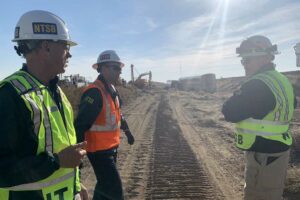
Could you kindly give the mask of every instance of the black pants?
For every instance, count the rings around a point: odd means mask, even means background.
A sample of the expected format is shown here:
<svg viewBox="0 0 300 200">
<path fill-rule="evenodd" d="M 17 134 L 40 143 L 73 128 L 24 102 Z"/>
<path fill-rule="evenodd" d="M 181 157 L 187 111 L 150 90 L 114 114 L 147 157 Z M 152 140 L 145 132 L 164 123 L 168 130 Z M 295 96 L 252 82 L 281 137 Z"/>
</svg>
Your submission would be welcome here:
<svg viewBox="0 0 300 200">
<path fill-rule="evenodd" d="M 117 151 L 118 150 L 114 149 L 113 150 L 105 151 L 101 151 L 93 153 L 88 153 L 87 155 L 94 170 L 97 180 L 97 181 L 94 192 L 93 200 L 122 200 L 124 199 L 123 195 L 122 184 L 120 176 L 116 166 Z"/>
</svg>

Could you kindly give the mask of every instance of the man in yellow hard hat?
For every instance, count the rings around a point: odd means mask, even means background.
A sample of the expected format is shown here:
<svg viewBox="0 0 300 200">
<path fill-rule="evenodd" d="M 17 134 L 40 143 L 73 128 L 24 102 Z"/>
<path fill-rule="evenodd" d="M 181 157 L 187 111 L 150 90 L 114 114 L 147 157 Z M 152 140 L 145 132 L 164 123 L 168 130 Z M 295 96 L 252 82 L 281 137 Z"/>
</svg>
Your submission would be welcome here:
<svg viewBox="0 0 300 200">
<path fill-rule="evenodd" d="M 75 130 L 73 124 L 73 113 L 72 108 L 66 96 L 57 84 L 58 80 L 57 75 L 64 72 L 70 57 L 70 46 L 77 45 L 70 38 L 67 28 L 63 20 L 56 15 L 47 11 L 35 10 L 23 14 L 15 28 L 15 33 L 13 41 L 17 43 L 15 47 L 17 54 L 25 58 L 26 62 L 19 71 L 17 71 L 0 82 L 0 189 L 0 200 L 47 200 L 76 199 L 89 200 L 85 188 L 80 186 L 78 167 L 85 153 L 86 142 L 77 144 Z"/>
<path fill-rule="evenodd" d="M 296 104 L 293 88 L 287 77 L 275 70 L 275 65 L 273 61 L 277 53 L 277 45 L 273 45 L 267 37 L 259 35 L 255 35 L 243 41 L 236 51 L 241 58 L 241 62 L 244 67 L 247 79 L 245 83 L 241 85 L 240 89 L 224 103 L 222 111 L 226 121 L 231 122 L 236 124 L 235 138 L 236 146 L 245 152 L 246 165 L 245 168 L 245 177 L 244 200 L 280 200 L 283 192 L 285 179 L 288 165 L 290 151 L 290 147 L 292 143 L 292 137 L 289 128 Z"/>
</svg>

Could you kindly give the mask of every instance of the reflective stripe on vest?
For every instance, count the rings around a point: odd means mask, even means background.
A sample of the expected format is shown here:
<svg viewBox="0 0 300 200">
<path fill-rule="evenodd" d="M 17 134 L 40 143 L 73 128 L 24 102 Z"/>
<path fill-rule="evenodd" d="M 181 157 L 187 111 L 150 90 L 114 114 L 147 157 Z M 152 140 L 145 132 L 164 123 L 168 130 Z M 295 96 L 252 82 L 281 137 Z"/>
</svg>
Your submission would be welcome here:
<svg viewBox="0 0 300 200">
<path fill-rule="evenodd" d="M 118 97 L 114 100 L 106 89 L 104 85 L 100 80 L 96 80 L 94 83 L 85 88 L 86 91 L 91 88 L 95 88 L 101 93 L 103 103 L 101 112 L 98 115 L 95 121 L 89 130 L 85 131 L 85 140 L 87 141 L 87 145 L 86 150 L 89 152 L 94 152 L 99 151 L 106 150 L 117 147 L 120 142 L 120 123 L 121 119 L 120 112 L 120 107 Z"/>
<path fill-rule="evenodd" d="M 288 102 L 288 100 L 287 95 L 283 86 L 282 83 L 273 76 L 270 75 L 270 77 L 266 77 L 262 75 L 257 75 L 257 77 L 255 78 L 261 79 L 265 80 L 264 81 L 272 91 L 275 97 L 279 104 L 279 108 L 277 112 L 276 112 L 274 116 L 274 120 L 281 120 L 279 119 L 281 115 L 281 110 L 282 110 L 284 105 L 283 104 L 283 100 L 279 92 L 274 85 L 273 81 L 275 80 L 277 84 L 278 84 L 280 88 L 283 93 L 283 97 L 285 100 L 285 102 Z M 285 107 L 285 112 L 284 119 L 287 120 L 288 118 L 287 119 L 289 112 L 289 108 L 288 103 L 287 103 Z"/>
<path fill-rule="evenodd" d="M 7 83 L 12 85 L 23 100 L 27 108 L 31 113 L 31 119 L 33 123 L 33 129 L 38 139 L 37 155 L 43 152 L 48 151 L 53 153 L 57 153 L 68 146 L 76 144 L 76 138 L 75 129 L 73 123 L 73 111 L 69 102 L 60 88 L 58 87 L 62 101 L 63 117 L 61 114 L 57 107 L 56 103 L 51 96 L 47 88 L 25 71 L 19 71 L 8 77 L 1 82 L 0 83 L 0 87 Z M 59 192 L 59 198 L 69 199 L 73 199 L 74 193 L 80 191 L 80 186 L 78 168 L 60 168 L 48 177 L 40 181 L 13 186 L 8 188 L 0 188 L 0 197 L 6 196 L 4 199 L 8 199 L 7 195 L 9 191 L 41 190 L 45 199 L 58 199 L 57 195 Z M 62 117 L 66 118 L 65 123 Z"/>
<path fill-rule="evenodd" d="M 39 122 L 40 123 L 41 122 L 40 115 L 41 114 L 39 109 L 35 102 L 33 101 L 28 93 L 26 93 L 27 91 L 26 87 L 21 84 L 18 80 L 12 80 L 12 82 L 15 88 L 20 89 L 21 93 L 25 93 L 24 95 L 26 99 L 30 104 L 32 108 L 33 112 L 34 130 L 36 135 L 38 135 L 40 126 Z M 44 123 L 46 139 L 46 150 L 50 152 L 53 152 L 52 137 L 49 118 L 48 111 L 44 103 L 43 103 L 44 113 Z M 36 88 L 37 95 L 40 99 L 41 100 L 39 101 L 44 102 L 43 96 L 40 89 L 37 89 L 39 86 L 32 79 L 28 74 L 24 73 L 25 74 L 19 74 L 24 78 L 25 78 L 28 83 L 34 88 Z"/>
<path fill-rule="evenodd" d="M 254 79 L 258 79 L 264 82 L 270 89 L 275 97 L 276 103 L 274 110 L 269 113 L 261 120 L 250 118 L 242 121 L 236 124 L 236 134 L 235 138 L 237 147 L 246 150 L 251 148 L 255 141 L 256 136 L 260 136 L 266 139 L 278 141 L 283 143 L 287 145 L 292 145 L 292 140 L 291 135 L 289 131 L 289 124 L 294 112 L 294 98 L 293 89 L 291 85 L 287 79 L 283 75 L 276 71 L 272 70 L 253 76 L 250 80 Z"/>
<path fill-rule="evenodd" d="M 34 101 L 29 95 L 27 92 L 26 94 L 24 94 L 26 99 L 27 99 L 31 107 L 33 112 L 33 116 L 34 132 L 37 136 L 38 134 L 41 121 L 40 117 L 41 115 L 40 109 L 39 109 L 37 105 Z M 12 84 L 13 84 L 15 88 L 18 88 L 23 94 L 26 90 L 26 88 L 21 84 L 20 84 L 18 80 L 12 80 Z"/>
<path fill-rule="evenodd" d="M 285 102 L 288 102 L 288 99 L 287 94 L 284 88 L 284 87 L 281 82 L 276 76 L 273 75 L 275 74 L 269 73 L 270 76 L 276 81 L 280 88 L 283 93 L 283 96 L 285 100 Z M 287 120 L 288 120 L 289 111 L 290 107 L 289 109 L 289 104 L 287 103 L 285 108 L 285 112 L 284 119 Z"/>
<path fill-rule="evenodd" d="M 57 184 L 70 178 L 74 178 L 74 172 L 69 172 L 71 173 L 65 174 L 65 175 L 49 181 L 47 182 L 38 182 L 34 183 L 22 184 L 20 185 L 7 188 L 4 188 L 13 191 L 24 191 L 39 190 L 43 189 L 43 188 L 51 186 Z"/>
<path fill-rule="evenodd" d="M 289 127 L 289 122 L 271 121 L 262 120 L 258 120 L 251 118 L 241 121 L 238 126 L 237 129 L 239 133 L 248 134 L 253 134 L 263 136 L 265 136 L 280 135 L 287 132 Z M 242 127 L 243 128 L 238 128 L 238 127 Z M 275 128 L 276 126 L 276 130 Z"/>
<path fill-rule="evenodd" d="M 102 86 L 100 85 L 98 81 L 95 81 L 94 83 L 97 87 L 100 91 L 101 89 L 101 94 L 105 96 L 103 99 L 105 101 L 106 111 L 106 115 L 105 113 L 106 120 L 105 118 L 106 123 L 105 125 L 101 125 L 93 124 L 89 130 L 92 131 L 112 131 L 116 130 L 120 127 L 120 123 L 116 123 L 116 117 L 115 115 L 111 115 L 111 110 L 109 100 L 109 94 L 103 90 Z"/>
</svg>

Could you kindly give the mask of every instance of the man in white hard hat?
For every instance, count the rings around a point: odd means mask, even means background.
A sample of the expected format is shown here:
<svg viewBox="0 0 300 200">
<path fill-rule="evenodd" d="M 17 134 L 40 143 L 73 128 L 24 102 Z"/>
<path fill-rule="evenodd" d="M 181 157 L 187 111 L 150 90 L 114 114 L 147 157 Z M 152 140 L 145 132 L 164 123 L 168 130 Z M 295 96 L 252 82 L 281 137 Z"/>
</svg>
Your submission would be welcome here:
<svg viewBox="0 0 300 200">
<path fill-rule="evenodd" d="M 114 86 L 120 78 L 121 71 L 124 66 L 116 52 L 112 50 L 107 50 L 100 54 L 97 61 L 92 67 L 100 73 L 100 74 L 94 83 L 85 88 L 80 102 L 78 116 L 75 121 L 75 125 L 78 141 L 87 141 L 87 155 L 93 167 L 97 180 L 94 192 L 93 200 L 100 200 L 104 199 L 111 200 L 123 200 L 123 193 L 121 179 L 116 166 L 117 154 L 117 149 L 120 143 L 120 129 L 122 129 L 127 137 L 127 141 L 131 146 L 134 142 L 134 138 L 130 131 L 126 121 L 122 115 L 120 110 L 121 104 L 121 100 L 117 90 Z"/>
<path fill-rule="evenodd" d="M 17 43 L 15 47 L 16 52 L 26 60 L 22 68 L 0 82 L 0 189 L 0 200 L 39 200 L 62 199 L 77 199 L 88 200 L 86 189 L 80 185 L 78 167 L 85 154 L 85 142 L 76 144 L 76 135 L 73 123 L 73 113 L 71 105 L 63 92 L 57 84 L 58 79 L 57 75 L 63 73 L 68 61 L 71 56 L 69 47 L 77 44 L 70 39 L 67 28 L 63 20 L 56 15 L 47 11 L 36 10 L 28 12 L 21 16 L 15 28 L 15 33 L 13 41 Z"/>
<path fill-rule="evenodd" d="M 272 44 L 268 38 L 260 35 L 256 35 L 245 39 L 236 50 L 237 54 L 242 58 L 241 62 L 244 67 L 248 80 L 224 103 L 222 111 L 226 121 L 231 122 L 236 124 L 235 140 L 237 147 L 245 152 L 245 157 L 246 161 L 245 168 L 245 177 L 244 200 L 278 200 L 282 198 L 290 151 L 290 147 L 292 143 L 292 137 L 289 128 L 290 122 L 293 116 L 294 110 L 296 103 L 292 85 L 287 78 L 276 70 L 273 61 L 277 53 L 277 46 Z"/>
</svg>

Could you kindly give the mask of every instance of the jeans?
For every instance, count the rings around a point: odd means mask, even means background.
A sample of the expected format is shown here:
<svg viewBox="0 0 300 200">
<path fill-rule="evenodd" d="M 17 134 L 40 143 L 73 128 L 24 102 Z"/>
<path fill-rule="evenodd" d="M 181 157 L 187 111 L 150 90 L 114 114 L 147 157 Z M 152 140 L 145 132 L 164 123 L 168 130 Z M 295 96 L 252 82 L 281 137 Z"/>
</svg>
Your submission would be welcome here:
<svg viewBox="0 0 300 200">
<path fill-rule="evenodd" d="M 117 150 L 115 149 L 110 151 L 89 152 L 88 151 L 87 155 L 92 166 L 97 179 L 97 181 L 94 192 L 93 200 L 122 200 L 124 199 L 123 194 L 122 184 L 120 176 L 116 166 Z"/>
</svg>

